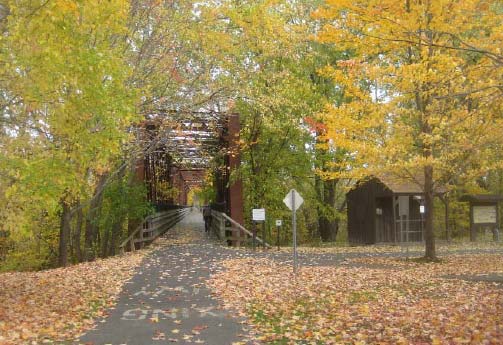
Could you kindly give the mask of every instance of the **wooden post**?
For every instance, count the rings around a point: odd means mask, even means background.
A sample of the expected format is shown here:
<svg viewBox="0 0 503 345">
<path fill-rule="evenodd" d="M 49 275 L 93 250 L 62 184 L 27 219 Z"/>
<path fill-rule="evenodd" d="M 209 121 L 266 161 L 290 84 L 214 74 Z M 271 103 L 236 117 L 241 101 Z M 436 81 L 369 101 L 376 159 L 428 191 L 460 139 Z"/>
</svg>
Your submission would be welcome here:
<svg viewBox="0 0 503 345">
<path fill-rule="evenodd" d="M 449 210 L 450 205 L 448 197 L 446 197 L 444 198 L 445 210 L 445 222 L 446 240 L 448 242 L 450 242 L 449 223 L 449 218 L 450 208 Z"/>
<path fill-rule="evenodd" d="M 220 214 L 219 219 L 219 226 L 220 238 L 223 242 L 224 241 L 226 236 L 225 231 L 225 226 L 226 220 Z"/>
<path fill-rule="evenodd" d="M 496 204 L 496 221 L 495 228 L 493 231 L 493 241 L 495 242 L 499 242 L 500 236 L 500 230 L 499 225 L 500 221 L 499 206 L 500 205 Z"/>
<path fill-rule="evenodd" d="M 252 243 L 253 251 L 257 250 L 256 249 L 256 235 L 257 231 L 256 227 L 256 223 L 257 222 L 253 221 L 252 230 L 253 234 L 252 239 Z"/>
<path fill-rule="evenodd" d="M 470 241 L 475 243 L 477 235 L 476 232 L 476 227 L 474 223 L 474 213 L 473 215 L 474 209 L 473 211 L 474 206 L 472 202 L 470 202 Z"/>
<path fill-rule="evenodd" d="M 277 248 L 279 252 L 280 249 L 280 226 L 277 226 Z"/>
<path fill-rule="evenodd" d="M 263 244 L 263 248 L 266 249 L 266 223 L 264 220 L 262 223 L 262 236 Z"/>
<path fill-rule="evenodd" d="M 396 198 L 393 194 L 392 199 L 392 212 L 393 214 L 392 227 L 394 242 L 395 243 L 397 243 L 396 232 Z"/>
</svg>

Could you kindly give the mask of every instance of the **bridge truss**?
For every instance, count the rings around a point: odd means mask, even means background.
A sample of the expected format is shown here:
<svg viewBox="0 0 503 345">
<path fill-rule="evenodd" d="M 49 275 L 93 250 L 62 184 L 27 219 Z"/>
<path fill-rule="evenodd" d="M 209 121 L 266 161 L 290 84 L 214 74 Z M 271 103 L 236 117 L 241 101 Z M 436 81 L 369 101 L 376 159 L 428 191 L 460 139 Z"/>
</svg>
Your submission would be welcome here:
<svg viewBox="0 0 503 345">
<path fill-rule="evenodd" d="M 217 193 L 215 208 L 226 213 L 239 223 L 243 224 L 243 212 L 242 183 L 238 180 L 231 183 L 230 178 L 231 173 L 238 168 L 240 163 L 239 152 L 239 134 L 240 128 L 238 115 L 218 112 L 183 112 L 161 111 L 147 116 L 137 132 L 136 139 L 141 147 L 147 148 L 143 157 L 138 161 L 136 166 L 137 176 L 147 184 L 147 198 L 159 209 L 168 208 L 175 205 L 186 205 L 188 201 L 188 195 L 191 190 L 205 185 L 209 170 L 213 170 L 214 184 Z"/>
</svg>

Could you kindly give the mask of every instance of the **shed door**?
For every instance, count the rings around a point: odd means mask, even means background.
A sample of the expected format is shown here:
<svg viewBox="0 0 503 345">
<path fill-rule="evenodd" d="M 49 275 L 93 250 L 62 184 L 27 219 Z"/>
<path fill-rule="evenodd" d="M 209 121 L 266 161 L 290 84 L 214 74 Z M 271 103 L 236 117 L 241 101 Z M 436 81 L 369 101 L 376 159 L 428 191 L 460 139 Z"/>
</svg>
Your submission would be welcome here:
<svg viewBox="0 0 503 345">
<path fill-rule="evenodd" d="M 394 242 L 393 225 L 393 221 L 392 200 L 390 196 L 386 198 L 377 198 L 376 201 L 376 242 Z"/>
</svg>

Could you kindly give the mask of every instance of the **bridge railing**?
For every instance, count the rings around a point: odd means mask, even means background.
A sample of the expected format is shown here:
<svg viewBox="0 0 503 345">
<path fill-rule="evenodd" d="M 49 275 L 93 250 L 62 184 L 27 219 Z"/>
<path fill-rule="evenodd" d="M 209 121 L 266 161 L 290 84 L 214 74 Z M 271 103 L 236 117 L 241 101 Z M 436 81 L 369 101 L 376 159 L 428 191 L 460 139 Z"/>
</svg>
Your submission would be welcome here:
<svg viewBox="0 0 503 345">
<path fill-rule="evenodd" d="M 146 217 L 143 221 L 128 238 L 121 243 L 120 248 L 123 253 L 127 249 L 133 251 L 142 248 L 163 234 L 185 217 L 190 210 L 187 206 L 173 209 L 156 213 Z"/>
<path fill-rule="evenodd" d="M 226 214 L 218 211 L 212 210 L 212 215 L 211 230 L 217 237 L 221 241 L 238 246 L 242 243 L 250 243 L 253 239 L 253 233 L 237 222 Z M 256 236 L 256 242 L 263 244 L 265 243 L 260 237 Z M 269 248 L 272 247 L 267 243 L 264 244 Z"/>
</svg>

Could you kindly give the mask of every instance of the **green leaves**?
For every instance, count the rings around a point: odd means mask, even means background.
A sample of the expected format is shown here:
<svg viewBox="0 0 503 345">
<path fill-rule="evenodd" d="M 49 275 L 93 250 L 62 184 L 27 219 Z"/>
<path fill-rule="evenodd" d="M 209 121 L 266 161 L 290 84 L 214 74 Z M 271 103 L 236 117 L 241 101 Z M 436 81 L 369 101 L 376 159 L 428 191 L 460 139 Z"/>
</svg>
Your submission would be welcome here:
<svg viewBox="0 0 503 345">
<path fill-rule="evenodd" d="M 7 33 L 0 43 L 0 60 L 5 63 L 0 66 L 0 72 L 3 77 L 0 86 L 4 97 L 15 100 L 4 109 L 5 117 L 11 121 L 1 123 L 0 147 L 5 158 L 0 173 L 13 181 L 9 184 L 0 181 L 5 188 L 7 208 L 4 213 L 9 220 L 14 213 L 20 223 L 24 224 L 29 232 L 37 233 L 42 225 L 36 222 L 37 215 L 44 213 L 57 218 L 62 197 L 70 204 L 78 199 L 83 200 L 90 197 L 93 189 L 93 174 L 101 174 L 113 168 L 129 135 L 127 131 L 133 121 L 139 119 L 135 108 L 138 101 L 137 90 L 128 85 L 132 70 L 124 52 L 127 48 L 124 37 L 128 30 L 129 2 L 121 0 L 76 2 L 67 0 L 37 2 L 21 0 L 7 2 L 10 9 L 6 27 Z M 14 232 L 20 229 L 15 223 L 9 221 L 3 225 Z M 17 211 L 13 210 L 19 203 L 29 205 Z"/>
</svg>

